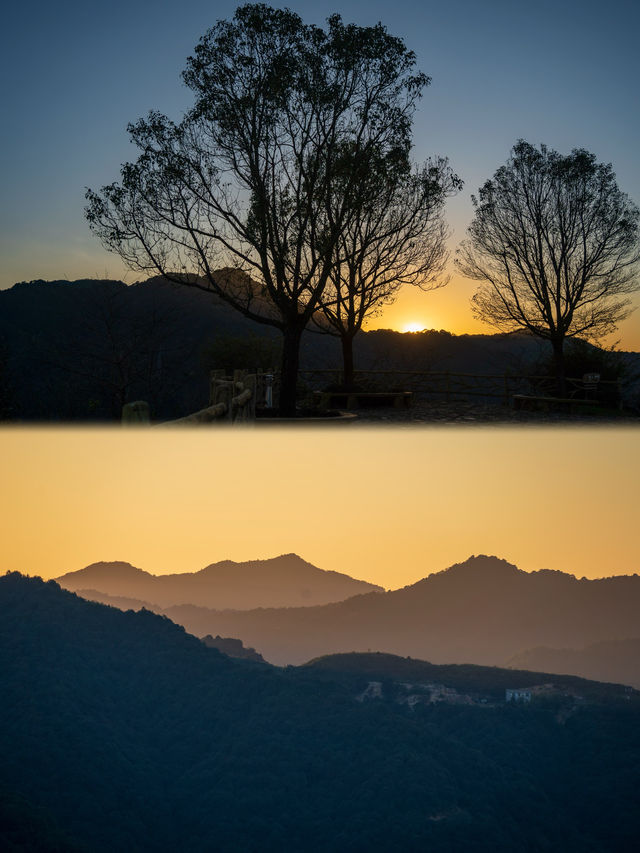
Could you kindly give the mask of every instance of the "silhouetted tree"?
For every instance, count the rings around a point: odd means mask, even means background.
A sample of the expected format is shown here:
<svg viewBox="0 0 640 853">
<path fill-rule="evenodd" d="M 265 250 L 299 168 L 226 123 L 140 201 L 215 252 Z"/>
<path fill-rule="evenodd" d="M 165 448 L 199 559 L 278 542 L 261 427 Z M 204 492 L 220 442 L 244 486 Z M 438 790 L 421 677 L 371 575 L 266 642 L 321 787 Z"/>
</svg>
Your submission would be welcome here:
<svg viewBox="0 0 640 853">
<path fill-rule="evenodd" d="M 366 202 L 367 176 L 371 162 L 395 164 L 408 156 L 414 106 L 429 78 L 414 72 L 415 58 L 400 39 L 391 37 L 383 26 L 363 27 L 343 24 L 339 15 L 329 17 L 327 29 L 305 24 L 295 13 L 258 4 L 239 7 L 232 21 L 219 21 L 200 41 L 183 75 L 197 102 L 178 125 L 157 112 L 129 127 L 130 136 L 142 152 L 136 162 L 123 165 L 120 182 L 87 193 L 89 224 L 107 248 L 116 252 L 133 268 L 161 273 L 171 280 L 216 292 L 250 319 L 278 327 L 283 333 L 281 408 L 286 415 L 294 414 L 300 339 L 326 287 L 339 238 L 355 211 Z M 220 266 L 234 268 L 243 274 L 217 274 Z"/>
<path fill-rule="evenodd" d="M 475 316 L 506 331 L 524 328 L 552 344 L 559 394 L 565 395 L 564 339 L 579 336 L 596 341 L 612 332 L 629 313 L 628 294 L 640 287 L 637 276 L 639 219 L 640 211 L 618 187 L 610 164 L 597 163 L 594 155 L 580 148 L 565 157 L 543 145 L 539 149 L 520 139 L 507 162 L 480 188 L 478 198 L 473 197 L 475 216 L 459 252 L 458 266 L 464 275 L 484 282 L 472 299 Z"/>
<path fill-rule="evenodd" d="M 404 158 L 394 170 L 382 159 L 379 168 L 371 167 L 366 177 L 367 190 L 356 203 L 353 216 L 340 235 L 335 251 L 336 261 L 331 270 L 316 325 L 322 329 L 341 338 L 345 387 L 352 387 L 354 378 L 353 341 L 365 319 L 376 313 L 383 305 L 392 303 L 401 285 L 411 284 L 427 291 L 445 285 L 448 279 L 440 277 L 447 259 L 445 243 L 447 235 L 443 214 L 445 198 L 462 187 L 462 182 L 450 169 L 446 159 L 438 158 L 427 162 L 422 168 L 412 171 Z"/>
</svg>

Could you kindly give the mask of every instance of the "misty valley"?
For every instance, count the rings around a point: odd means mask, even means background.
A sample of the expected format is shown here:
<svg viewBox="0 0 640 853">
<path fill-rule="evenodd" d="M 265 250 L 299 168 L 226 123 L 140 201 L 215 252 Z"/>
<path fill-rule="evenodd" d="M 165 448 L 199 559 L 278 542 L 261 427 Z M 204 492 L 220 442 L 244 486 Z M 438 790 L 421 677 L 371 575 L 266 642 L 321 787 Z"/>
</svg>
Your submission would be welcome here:
<svg viewBox="0 0 640 853">
<path fill-rule="evenodd" d="M 527 573 L 496 557 L 475 557 L 394 592 L 339 573 L 322 571 L 292 553 L 268 560 L 215 563 L 198 572 L 156 576 L 125 563 L 97 563 L 48 582 L 14 572 L 0 578 L 1 775 L 0 846 L 7 851 L 66 851 L 463 850 L 634 850 L 640 822 L 637 805 L 640 758 L 638 651 L 640 579 L 637 575 L 589 581 L 553 571 Z"/>
</svg>

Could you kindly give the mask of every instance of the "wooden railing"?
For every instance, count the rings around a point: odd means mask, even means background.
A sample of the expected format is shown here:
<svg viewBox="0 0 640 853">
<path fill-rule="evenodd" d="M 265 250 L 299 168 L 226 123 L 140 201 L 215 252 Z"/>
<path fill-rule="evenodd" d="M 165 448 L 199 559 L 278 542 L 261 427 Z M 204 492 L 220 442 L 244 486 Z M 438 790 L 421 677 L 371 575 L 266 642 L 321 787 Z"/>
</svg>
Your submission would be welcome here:
<svg viewBox="0 0 640 853">
<path fill-rule="evenodd" d="M 499 374 L 477 374 L 448 371 L 437 372 L 433 371 L 368 370 L 355 372 L 354 383 L 364 390 L 404 390 L 451 401 L 480 397 L 499 400 L 506 405 L 510 403 L 514 394 L 553 394 L 557 383 L 553 377 L 503 373 Z M 342 383 L 342 370 L 306 369 L 299 372 L 300 378 L 309 391 Z M 600 380 L 595 391 L 590 392 L 596 395 L 606 395 L 614 399 L 620 399 L 620 383 L 616 380 Z M 567 378 L 567 395 L 577 397 L 586 393 L 587 387 L 583 379 Z"/>
<path fill-rule="evenodd" d="M 159 426 L 175 426 L 216 423 L 226 423 L 231 424 L 253 422 L 255 418 L 257 378 L 255 374 L 250 374 L 246 371 L 235 371 L 233 378 L 224 377 L 224 371 L 212 371 L 210 379 L 210 405 L 200 410 L 181 418 L 164 422 Z M 124 406 L 122 419 L 124 424 L 149 423 L 149 407 L 143 400 Z"/>
</svg>

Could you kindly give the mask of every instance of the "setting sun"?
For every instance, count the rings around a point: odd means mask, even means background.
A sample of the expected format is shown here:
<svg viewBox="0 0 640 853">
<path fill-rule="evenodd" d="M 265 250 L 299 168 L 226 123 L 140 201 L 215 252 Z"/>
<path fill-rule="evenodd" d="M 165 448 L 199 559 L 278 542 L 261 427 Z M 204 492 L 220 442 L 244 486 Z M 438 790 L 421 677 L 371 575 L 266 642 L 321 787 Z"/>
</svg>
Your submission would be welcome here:
<svg viewBox="0 0 640 853">
<path fill-rule="evenodd" d="M 421 332 L 425 330 L 425 326 L 418 322 L 408 322 L 403 325 L 401 331 L 404 333 L 416 333 Z"/>
</svg>

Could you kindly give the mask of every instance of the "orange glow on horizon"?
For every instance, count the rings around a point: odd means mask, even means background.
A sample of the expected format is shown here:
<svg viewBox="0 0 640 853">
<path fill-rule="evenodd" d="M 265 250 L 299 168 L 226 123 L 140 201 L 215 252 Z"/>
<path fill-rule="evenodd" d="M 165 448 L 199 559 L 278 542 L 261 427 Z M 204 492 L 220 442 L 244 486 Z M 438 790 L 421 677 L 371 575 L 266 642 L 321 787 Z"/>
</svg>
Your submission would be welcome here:
<svg viewBox="0 0 640 853">
<path fill-rule="evenodd" d="M 420 330 L 407 328 L 408 324 L 418 323 L 414 318 L 427 317 L 428 321 L 424 323 L 424 329 L 445 330 L 454 335 L 477 334 L 486 335 L 495 334 L 497 329 L 475 319 L 471 310 L 471 299 L 479 284 L 454 273 L 449 284 L 433 291 L 422 291 L 416 287 L 405 287 L 400 290 L 394 302 L 386 306 L 375 316 L 365 322 L 365 330 L 388 329 L 401 332 Z M 640 292 L 631 297 L 633 310 L 629 317 L 620 324 L 617 330 L 601 342 L 606 346 L 614 345 L 617 350 L 640 352 L 640 309 Z"/>
<path fill-rule="evenodd" d="M 448 428 L 362 428 L 266 431 L 216 428 L 161 430 L 4 428 L 0 433 L 2 557 L 1 571 L 16 570 L 51 578 L 101 560 L 125 560 L 154 574 L 195 571 L 221 559 L 250 560 L 294 552 L 322 569 L 338 571 L 395 589 L 480 553 L 502 557 L 528 571 L 547 567 L 588 577 L 640 572 L 637 543 L 637 486 L 640 476 L 636 428 Z"/>
</svg>

